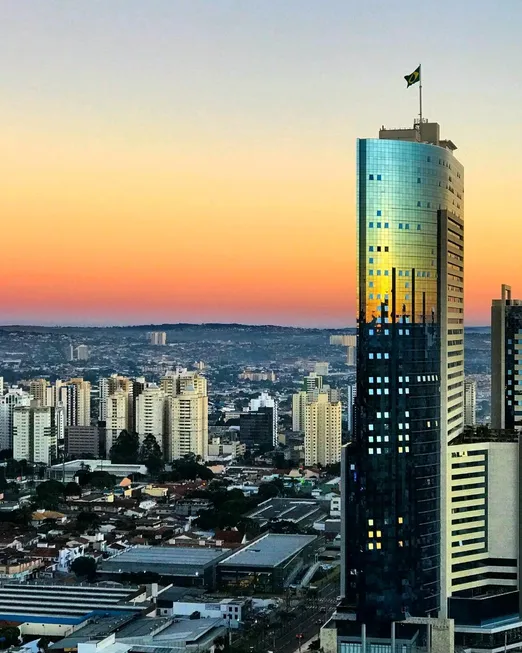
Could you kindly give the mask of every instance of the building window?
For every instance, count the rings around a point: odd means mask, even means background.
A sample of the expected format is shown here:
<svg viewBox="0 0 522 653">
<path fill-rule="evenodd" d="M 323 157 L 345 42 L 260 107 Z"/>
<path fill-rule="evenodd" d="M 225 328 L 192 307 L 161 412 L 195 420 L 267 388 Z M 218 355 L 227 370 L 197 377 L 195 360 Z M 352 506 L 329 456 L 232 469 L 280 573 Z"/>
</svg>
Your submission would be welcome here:
<svg viewBox="0 0 522 653">
<path fill-rule="evenodd" d="M 382 216 L 382 210 L 377 210 L 376 215 L 377 213 L 378 218 L 380 216 Z"/>
<path fill-rule="evenodd" d="M 369 175 L 369 180 L 374 180 L 374 175 L 372 174 Z"/>
</svg>

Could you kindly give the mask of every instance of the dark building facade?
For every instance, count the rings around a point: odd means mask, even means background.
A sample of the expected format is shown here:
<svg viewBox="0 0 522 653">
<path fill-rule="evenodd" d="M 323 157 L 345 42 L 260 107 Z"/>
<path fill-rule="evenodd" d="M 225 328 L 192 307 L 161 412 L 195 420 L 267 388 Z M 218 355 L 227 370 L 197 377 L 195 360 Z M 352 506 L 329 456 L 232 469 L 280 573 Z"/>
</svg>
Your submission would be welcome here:
<svg viewBox="0 0 522 653">
<path fill-rule="evenodd" d="M 522 430 L 522 300 L 512 299 L 510 286 L 502 285 L 501 299 L 493 300 L 492 307 L 491 355 L 492 383 L 492 425 L 494 429 Z"/>
<path fill-rule="evenodd" d="M 454 144 L 438 139 L 438 124 L 428 123 L 425 130 L 436 135 L 421 138 L 415 130 L 382 131 L 379 139 L 358 140 L 358 314 L 357 379 L 354 438 L 343 450 L 343 566 L 342 587 L 343 605 L 356 611 L 357 620 L 379 630 L 379 626 L 411 616 L 436 616 L 441 606 L 444 562 L 442 512 L 447 499 L 441 486 L 442 458 L 447 439 L 459 432 L 463 401 L 463 299 L 463 228 L 462 213 L 463 169 L 453 154 Z"/>
<path fill-rule="evenodd" d="M 263 448 L 272 449 L 274 440 L 274 409 L 271 407 L 260 407 L 258 410 L 246 412 L 240 414 L 240 442 L 245 445 L 247 449 Z"/>
</svg>

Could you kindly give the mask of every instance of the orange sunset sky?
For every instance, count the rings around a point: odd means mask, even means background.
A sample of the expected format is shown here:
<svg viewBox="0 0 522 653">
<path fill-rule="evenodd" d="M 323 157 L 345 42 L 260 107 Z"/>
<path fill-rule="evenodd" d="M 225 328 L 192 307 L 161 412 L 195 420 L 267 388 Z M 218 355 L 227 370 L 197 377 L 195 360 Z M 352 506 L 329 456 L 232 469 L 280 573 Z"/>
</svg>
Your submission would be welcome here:
<svg viewBox="0 0 522 653">
<path fill-rule="evenodd" d="M 2 0 L 0 7 L 0 193 L 2 280 L 0 287 L 0 323 L 63 324 L 113 324 L 210 321 L 330 326 L 354 325 L 355 312 L 355 139 L 376 136 L 380 125 L 408 126 L 418 112 L 416 88 L 407 89 L 403 77 L 422 62 L 424 81 L 424 116 L 441 123 L 443 136 L 458 144 L 457 156 L 465 166 L 466 276 L 466 324 L 489 324 L 489 305 L 503 282 L 512 284 L 515 295 L 522 296 L 522 220 L 520 207 L 522 123 L 521 41 L 522 7 L 520 0 L 467 0 L 432 3 L 335 0 L 45 0 Z"/>
</svg>

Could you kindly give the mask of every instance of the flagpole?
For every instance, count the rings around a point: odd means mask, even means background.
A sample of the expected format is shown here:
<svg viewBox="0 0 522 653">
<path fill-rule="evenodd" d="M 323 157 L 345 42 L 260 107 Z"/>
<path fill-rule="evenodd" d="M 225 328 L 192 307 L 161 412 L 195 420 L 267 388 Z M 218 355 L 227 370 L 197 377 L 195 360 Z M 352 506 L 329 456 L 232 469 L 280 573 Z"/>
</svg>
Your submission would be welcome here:
<svg viewBox="0 0 522 653">
<path fill-rule="evenodd" d="M 421 65 L 419 65 L 419 113 L 420 123 L 418 124 L 422 125 L 423 114 L 422 105 L 422 76 Z M 422 127 L 419 127 L 419 133 L 421 128 Z"/>
</svg>

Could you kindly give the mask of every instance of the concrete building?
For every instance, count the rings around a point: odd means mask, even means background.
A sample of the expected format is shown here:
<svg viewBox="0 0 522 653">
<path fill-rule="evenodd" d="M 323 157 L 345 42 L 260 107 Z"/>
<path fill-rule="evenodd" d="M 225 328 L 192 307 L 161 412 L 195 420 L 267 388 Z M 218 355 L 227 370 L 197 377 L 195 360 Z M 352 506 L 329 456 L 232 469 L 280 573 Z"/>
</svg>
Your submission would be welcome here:
<svg viewBox="0 0 522 653">
<path fill-rule="evenodd" d="M 35 406 L 43 407 L 48 405 L 48 392 L 50 384 L 48 380 L 44 379 L 36 379 L 29 382 L 29 393 Z"/>
<path fill-rule="evenodd" d="M 142 442 L 147 435 L 153 435 L 163 451 L 164 445 L 164 437 L 166 430 L 166 396 L 162 388 L 149 386 L 138 396 L 136 404 L 136 430 Z"/>
<path fill-rule="evenodd" d="M 476 426 L 476 408 L 477 386 L 476 382 L 472 379 L 466 379 L 464 386 L 464 422 L 465 426 Z"/>
<path fill-rule="evenodd" d="M 347 386 L 347 407 L 346 411 L 348 428 L 349 432 L 352 433 L 354 432 L 354 411 L 355 401 L 357 390 L 356 384 L 352 384 Z"/>
<path fill-rule="evenodd" d="M 98 458 L 100 453 L 100 429 L 96 426 L 67 426 L 65 432 L 65 450 L 68 455 L 74 457 L 89 457 Z"/>
<path fill-rule="evenodd" d="M 106 452 L 109 453 L 114 442 L 122 430 L 129 430 L 129 394 L 124 390 L 120 388 L 107 396 L 106 403 Z"/>
<path fill-rule="evenodd" d="M 17 460 L 25 459 L 33 463 L 51 464 L 57 453 L 57 442 L 55 416 L 55 408 L 49 407 L 16 406 L 13 411 L 13 457 Z"/>
<path fill-rule="evenodd" d="M 356 358 L 357 354 L 356 347 L 351 346 L 347 348 L 347 351 L 346 364 L 351 367 L 356 366 Z"/>
<path fill-rule="evenodd" d="M 167 343 L 167 336 L 166 332 L 160 331 L 154 332 L 148 332 L 147 336 L 149 340 L 149 344 L 156 346 L 165 346 Z"/>
<path fill-rule="evenodd" d="M 46 584 L 40 580 L 37 584 L 15 582 L 3 584 L 0 588 L 0 620 L 5 621 L 16 621 L 22 624 L 21 629 L 25 635 L 44 635 L 60 638 L 72 632 L 88 619 L 94 619 L 104 613 L 114 616 L 119 615 L 134 616 L 150 606 L 145 601 L 146 595 L 143 589 L 138 587 L 112 588 L 84 584 L 80 589 L 78 585 Z"/>
<path fill-rule="evenodd" d="M 252 541 L 245 546 L 232 553 L 218 564 L 218 570 L 219 586 L 224 589 L 235 590 L 241 588 L 243 594 L 248 595 L 260 593 L 278 593 L 288 586 L 298 574 L 314 561 L 315 554 L 321 542 L 320 538 L 314 535 L 285 535 L 268 533 Z"/>
<path fill-rule="evenodd" d="M 69 347 L 69 361 L 73 362 L 76 361 L 85 361 L 89 359 L 89 350 L 87 345 L 82 344 L 76 347 L 71 344 Z"/>
<path fill-rule="evenodd" d="M 230 554 L 230 549 L 202 547 L 160 547 L 143 546 L 127 550 L 103 561 L 100 568 L 100 574 L 106 578 L 117 579 L 121 573 L 134 573 L 138 574 L 144 571 L 157 574 L 172 583 L 186 587 L 191 586 L 209 589 L 214 589 L 216 585 L 216 566 L 220 560 L 224 559 Z"/>
<path fill-rule="evenodd" d="M 202 460 L 206 460 L 208 456 L 208 398 L 206 394 L 202 394 L 195 388 L 188 385 L 177 395 L 170 398 L 168 447 L 167 451 L 171 460 L 176 460 L 190 453 L 200 456 Z"/>
<path fill-rule="evenodd" d="M 275 447 L 277 443 L 278 415 L 278 403 L 276 398 L 263 391 L 261 392 L 259 397 L 251 398 L 249 405 L 250 412 L 256 412 L 263 408 L 272 408 L 272 443 Z"/>
<path fill-rule="evenodd" d="M 9 449 L 13 447 L 13 411 L 16 406 L 29 406 L 31 401 L 30 394 L 24 391 L 20 388 L 9 388 L 8 392 L 0 397 L 0 450 L 5 449 Z"/>
<path fill-rule="evenodd" d="M 167 398 L 167 423 L 165 452 L 168 460 L 176 460 L 190 453 L 200 456 L 204 461 L 208 455 L 208 403 L 207 382 L 206 378 L 197 372 L 179 368 L 173 372 L 171 372 L 161 378 L 161 387 Z"/>
<path fill-rule="evenodd" d="M 66 384 L 66 422 L 67 426 L 90 426 L 91 396 L 91 386 L 90 382 L 86 381 L 82 378 L 72 378 Z"/>
<path fill-rule="evenodd" d="M 316 399 L 307 403 L 305 409 L 305 465 L 313 465 L 320 464 L 324 466 L 340 462 L 342 435 L 342 402 L 330 402 L 327 393 L 321 392 Z"/>
<path fill-rule="evenodd" d="M 120 480 L 132 474 L 138 474 L 147 475 L 147 470 L 146 466 L 142 464 L 112 463 L 106 460 L 102 460 L 89 458 L 84 458 L 57 464 L 50 467 L 48 471 L 48 477 L 65 482 L 74 481 L 80 471 L 84 470 L 88 467 L 92 472 L 97 471 L 103 471 L 113 475 Z"/>
<path fill-rule="evenodd" d="M 501 299 L 493 299 L 491 312 L 492 320 L 491 339 L 492 343 L 491 354 L 491 390 L 492 428 L 497 429 L 522 429 L 522 300 L 513 299 L 510 286 L 502 284 Z"/>
<path fill-rule="evenodd" d="M 314 366 L 314 374 L 318 376 L 327 376 L 329 372 L 329 364 L 330 363 L 322 361 L 324 362 L 316 362 Z"/>
<path fill-rule="evenodd" d="M 344 335 L 330 335 L 330 345 L 340 345 L 348 347 L 356 347 L 356 335 L 348 335 L 342 334 Z"/>
</svg>

